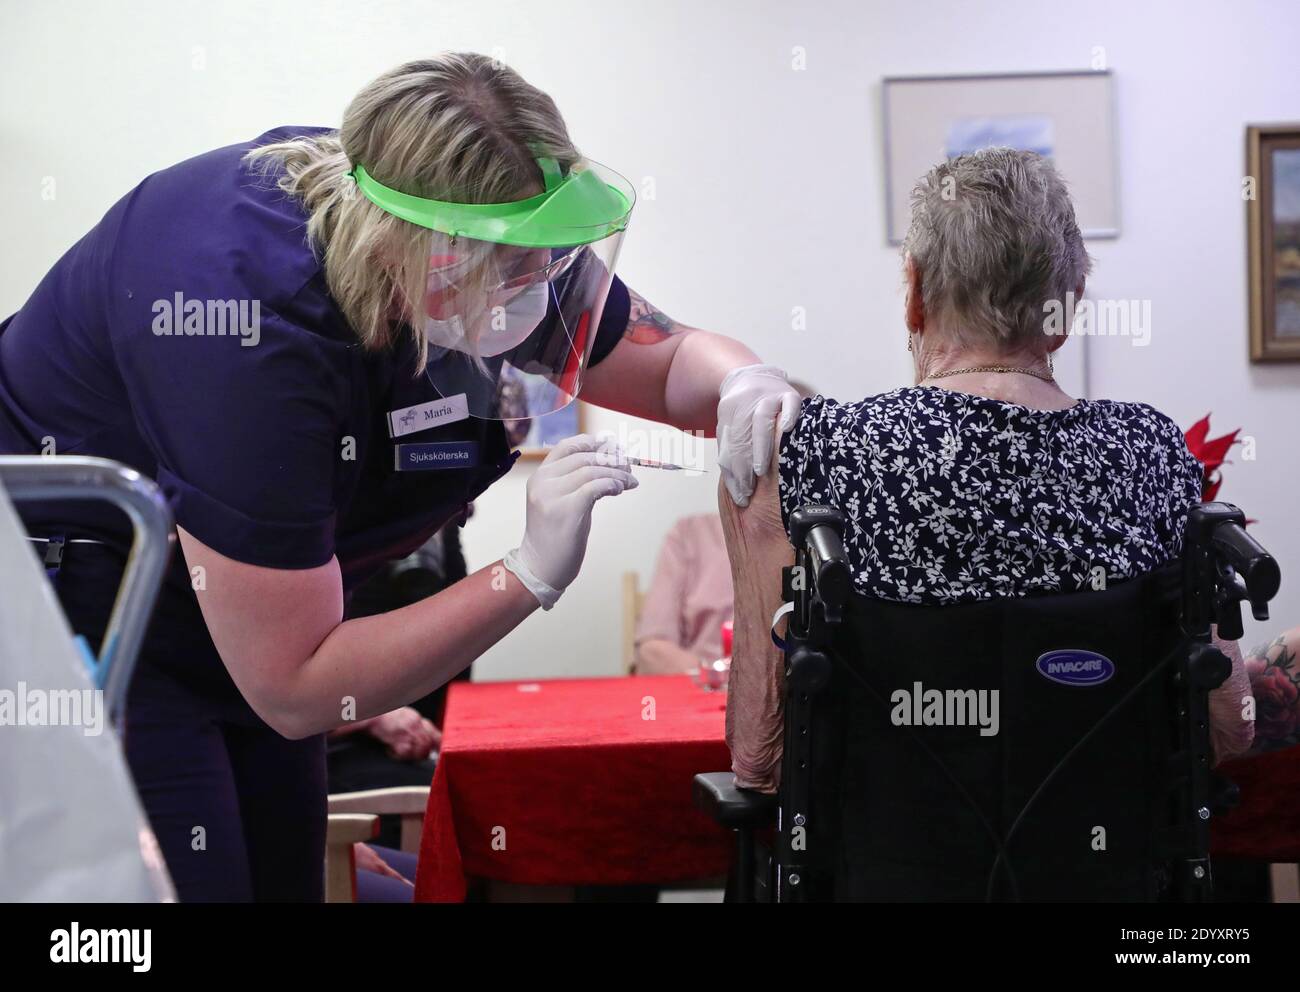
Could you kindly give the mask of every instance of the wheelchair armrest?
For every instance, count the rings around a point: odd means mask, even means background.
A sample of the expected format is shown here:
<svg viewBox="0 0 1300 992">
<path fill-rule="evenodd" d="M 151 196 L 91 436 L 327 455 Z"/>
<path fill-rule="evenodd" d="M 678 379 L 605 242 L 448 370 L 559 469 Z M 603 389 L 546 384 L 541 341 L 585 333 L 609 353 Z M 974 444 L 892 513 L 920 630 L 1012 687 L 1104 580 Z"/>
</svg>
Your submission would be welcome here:
<svg viewBox="0 0 1300 992">
<path fill-rule="evenodd" d="M 729 829 L 749 829 L 766 826 L 774 819 L 778 805 L 778 795 L 761 793 L 736 787 L 733 772 L 698 773 L 694 778 L 693 794 L 695 806 L 712 817 L 719 824 Z"/>
</svg>

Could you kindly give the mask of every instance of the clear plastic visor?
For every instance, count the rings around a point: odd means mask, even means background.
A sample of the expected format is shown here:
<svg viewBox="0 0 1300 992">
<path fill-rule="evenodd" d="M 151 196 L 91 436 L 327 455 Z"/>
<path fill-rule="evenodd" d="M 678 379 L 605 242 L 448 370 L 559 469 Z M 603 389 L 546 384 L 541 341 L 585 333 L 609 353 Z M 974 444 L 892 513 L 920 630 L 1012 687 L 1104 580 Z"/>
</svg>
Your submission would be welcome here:
<svg viewBox="0 0 1300 992">
<path fill-rule="evenodd" d="M 426 376 L 443 397 L 465 395 L 469 414 L 480 418 L 516 421 L 540 417 L 569 405 L 579 393 L 625 232 L 619 231 L 592 243 L 566 248 L 519 247 L 434 234 L 425 304 L 425 333 L 429 346 Z"/>
</svg>

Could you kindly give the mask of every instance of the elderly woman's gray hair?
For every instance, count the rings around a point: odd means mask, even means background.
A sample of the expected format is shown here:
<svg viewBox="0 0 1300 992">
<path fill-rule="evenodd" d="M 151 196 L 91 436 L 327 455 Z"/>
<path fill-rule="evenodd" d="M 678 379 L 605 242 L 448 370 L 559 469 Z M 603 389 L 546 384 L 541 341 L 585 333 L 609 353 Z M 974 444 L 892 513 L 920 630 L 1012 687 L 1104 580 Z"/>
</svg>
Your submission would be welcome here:
<svg viewBox="0 0 1300 992">
<path fill-rule="evenodd" d="M 922 178 L 913 191 L 911 224 L 903 246 L 919 273 L 923 304 L 928 320 L 937 320 L 953 345 L 1011 352 L 1026 349 L 1041 354 L 1047 347 L 1047 312 L 1052 300 L 1067 308 L 1067 294 L 1078 291 L 1091 267 L 1066 185 L 1050 160 L 1031 152 L 991 147 L 938 165 Z"/>
</svg>

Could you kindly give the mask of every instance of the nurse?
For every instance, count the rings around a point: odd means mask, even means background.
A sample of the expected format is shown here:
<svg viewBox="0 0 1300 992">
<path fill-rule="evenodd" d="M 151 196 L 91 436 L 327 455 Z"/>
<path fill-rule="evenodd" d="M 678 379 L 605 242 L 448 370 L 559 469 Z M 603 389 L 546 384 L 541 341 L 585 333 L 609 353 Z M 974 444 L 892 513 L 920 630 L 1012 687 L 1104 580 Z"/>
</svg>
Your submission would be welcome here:
<svg viewBox="0 0 1300 992">
<path fill-rule="evenodd" d="M 408 554 L 512 467 L 504 421 L 549 413 L 576 398 L 689 430 L 719 431 L 721 472 L 734 498 L 744 503 L 799 406 L 783 375 L 734 340 L 677 324 L 612 274 L 635 197 L 626 180 L 579 155 L 552 100 L 503 65 L 480 55 L 452 54 L 399 67 L 366 86 L 348 107 L 340 130 L 288 126 L 149 175 L 58 261 L 20 311 L 0 325 L 0 453 L 92 454 L 122 461 L 157 480 L 172 505 L 180 539 L 138 667 L 127 713 L 127 758 L 182 900 L 319 900 L 326 814 L 322 732 L 399 707 L 443 684 L 538 608 L 549 609 L 580 570 L 594 502 L 637 484 L 617 451 L 585 436 L 558 443 L 527 483 L 527 527 L 516 550 L 432 598 L 387 615 L 342 621 L 346 593 L 384 561 Z M 126 520 L 88 504 L 46 504 L 25 513 L 30 531 L 58 570 L 55 586 L 75 628 L 95 641 L 105 628 L 130 539 Z"/>
</svg>

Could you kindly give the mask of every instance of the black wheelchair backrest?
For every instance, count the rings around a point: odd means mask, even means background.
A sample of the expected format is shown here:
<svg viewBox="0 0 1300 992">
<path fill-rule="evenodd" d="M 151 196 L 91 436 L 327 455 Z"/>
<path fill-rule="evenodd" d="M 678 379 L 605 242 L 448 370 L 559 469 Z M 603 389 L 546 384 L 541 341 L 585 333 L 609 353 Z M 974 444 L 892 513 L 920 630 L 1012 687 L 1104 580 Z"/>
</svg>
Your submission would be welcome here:
<svg viewBox="0 0 1300 992">
<path fill-rule="evenodd" d="M 1187 642 L 1179 627 L 1177 575 L 1168 571 L 1098 592 L 948 606 L 911 606 L 853 596 L 834 640 L 831 684 L 818 698 L 814 804 L 820 821 L 833 831 L 833 863 L 820 866 L 834 878 L 837 897 L 860 899 L 982 900 L 987 899 L 1155 899 L 1166 882 L 1162 866 L 1175 852 L 1156 848 L 1155 829 L 1177 829 L 1177 778 L 1166 773 L 1180 743 L 1172 681 Z"/>
<path fill-rule="evenodd" d="M 1183 559 L 1154 573 L 1082 592 L 934 606 L 887 602 L 855 594 L 842 544 L 844 516 L 832 507 L 800 507 L 790 518 L 796 565 L 784 574 L 786 597 L 794 602 L 786 648 L 786 727 L 774 877 L 776 897 L 926 900 L 1134 900 L 1206 898 L 1209 892 L 1208 825 L 1212 804 L 1207 693 L 1229 674 L 1227 658 L 1208 644 L 1212 622 L 1226 638 L 1240 637 L 1240 602 L 1249 601 L 1255 616 L 1264 619 L 1280 578 L 1275 561 L 1244 531 L 1244 514 L 1230 504 L 1203 504 L 1190 511 Z"/>
</svg>

